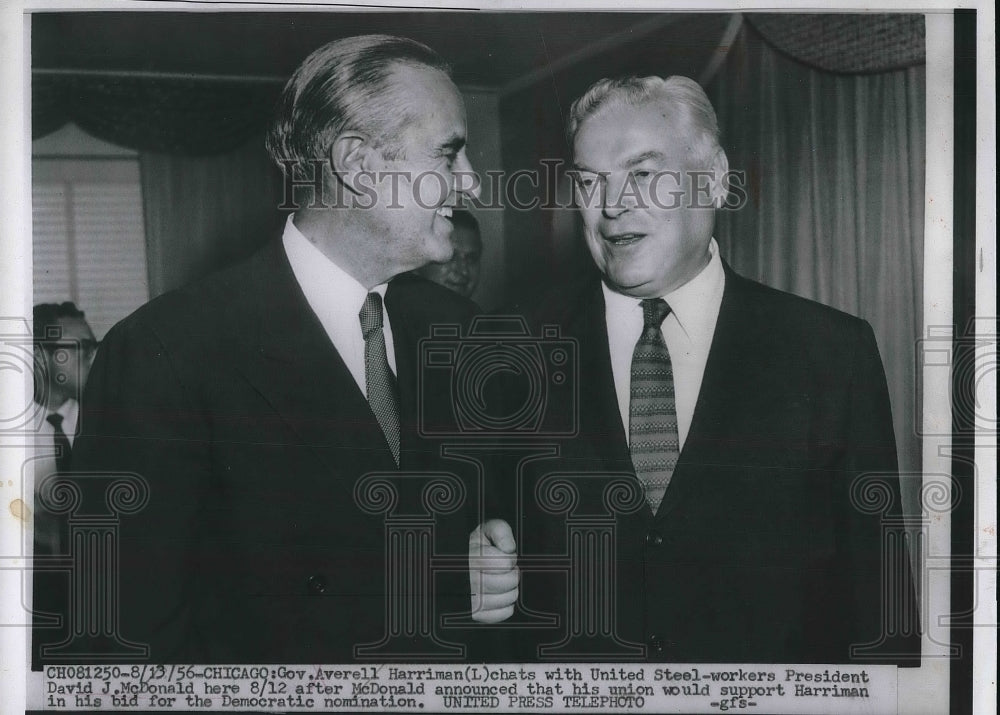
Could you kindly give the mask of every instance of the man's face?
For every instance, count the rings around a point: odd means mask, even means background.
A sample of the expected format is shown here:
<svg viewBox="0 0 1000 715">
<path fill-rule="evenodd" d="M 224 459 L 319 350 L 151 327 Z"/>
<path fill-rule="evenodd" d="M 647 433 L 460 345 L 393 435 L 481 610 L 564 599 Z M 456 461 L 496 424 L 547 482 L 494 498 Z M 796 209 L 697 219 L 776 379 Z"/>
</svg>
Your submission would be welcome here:
<svg viewBox="0 0 1000 715">
<path fill-rule="evenodd" d="M 86 381 L 96 351 L 97 343 L 87 322 L 81 318 L 59 317 L 56 322 L 62 331 L 61 337 L 45 343 L 42 347 L 41 358 L 44 362 L 48 388 L 46 397 L 49 404 L 53 409 L 58 408 L 67 398 L 79 399 Z"/>
<path fill-rule="evenodd" d="M 637 106 L 605 106 L 583 121 L 574 139 L 575 195 L 581 212 L 588 249 L 609 286 L 620 293 L 641 298 L 662 296 L 687 283 L 707 264 L 714 220 L 707 178 L 690 172 L 711 169 L 695 159 L 690 149 L 690 132 L 676 126 L 655 102 Z"/>
<path fill-rule="evenodd" d="M 465 152 L 466 124 L 464 104 L 456 87 L 446 75 L 436 69 L 403 65 L 394 70 L 393 85 L 407 109 L 416 119 L 403 128 L 398 144 L 402 151 L 402 159 L 380 159 L 377 171 L 386 173 L 380 184 L 376 219 L 380 224 L 374 234 L 386 244 L 382 247 L 392 276 L 429 263 L 450 260 L 453 251 L 450 236 L 453 227 L 450 217 L 461 192 L 470 196 L 478 195 L 478 187 L 473 188 L 473 170 Z"/>
<path fill-rule="evenodd" d="M 482 246 L 479 233 L 470 227 L 456 226 L 451 235 L 454 252 L 451 260 L 444 263 L 430 263 L 420 271 L 423 276 L 465 297 L 470 297 L 478 284 Z"/>
</svg>

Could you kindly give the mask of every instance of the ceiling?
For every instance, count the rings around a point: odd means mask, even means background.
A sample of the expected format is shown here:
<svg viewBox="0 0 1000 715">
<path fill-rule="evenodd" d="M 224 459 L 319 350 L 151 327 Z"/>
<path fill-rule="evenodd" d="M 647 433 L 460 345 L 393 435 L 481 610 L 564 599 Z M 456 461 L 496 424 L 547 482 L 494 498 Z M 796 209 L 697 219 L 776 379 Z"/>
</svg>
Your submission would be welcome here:
<svg viewBox="0 0 1000 715">
<path fill-rule="evenodd" d="M 81 71 L 231 76 L 283 82 L 310 51 L 335 38 L 357 34 L 378 33 L 405 35 L 430 45 L 452 63 L 457 84 L 512 92 L 587 58 L 618 53 L 655 55 L 658 73 L 698 75 L 718 53 L 730 15 L 723 14 L 540 12 L 527 13 L 447 12 L 251 12 L 229 13 L 199 12 L 33 12 L 31 30 L 33 70 L 48 72 Z"/>
</svg>

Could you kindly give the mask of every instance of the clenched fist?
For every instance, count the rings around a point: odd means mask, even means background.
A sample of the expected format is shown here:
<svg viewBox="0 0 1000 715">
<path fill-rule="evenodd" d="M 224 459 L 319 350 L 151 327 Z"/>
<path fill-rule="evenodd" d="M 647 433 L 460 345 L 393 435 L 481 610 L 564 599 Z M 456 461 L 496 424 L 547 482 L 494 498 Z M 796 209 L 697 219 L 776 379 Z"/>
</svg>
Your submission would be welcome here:
<svg viewBox="0 0 1000 715">
<path fill-rule="evenodd" d="M 518 597 L 519 573 L 517 566 L 516 544 L 509 523 L 499 519 L 493 519 L 481 524 L 470 534 L 469 547 L 469 565 L 472 613 L 473 620 L 482 623 L 499 623 L 511 617 Z"/>
</svg>

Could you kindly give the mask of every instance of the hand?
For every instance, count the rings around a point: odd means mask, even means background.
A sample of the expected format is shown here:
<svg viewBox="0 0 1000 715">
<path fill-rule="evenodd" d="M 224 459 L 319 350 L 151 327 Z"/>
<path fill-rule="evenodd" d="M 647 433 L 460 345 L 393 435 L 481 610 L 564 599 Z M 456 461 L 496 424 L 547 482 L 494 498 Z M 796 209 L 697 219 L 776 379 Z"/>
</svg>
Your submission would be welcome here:
<svg viewBox="0 0 1000 715">
<path fill-rule="evenodd" d="M 469 547 L 469 569 L 473 620 L 482 623 L 499 623 L 511 617 L 518 597 L 519 571 L 517 567 L 516 545 L 509 523 L 499 519 L 494 519 L 481 524 L 470 534 Z"/>
</svg>

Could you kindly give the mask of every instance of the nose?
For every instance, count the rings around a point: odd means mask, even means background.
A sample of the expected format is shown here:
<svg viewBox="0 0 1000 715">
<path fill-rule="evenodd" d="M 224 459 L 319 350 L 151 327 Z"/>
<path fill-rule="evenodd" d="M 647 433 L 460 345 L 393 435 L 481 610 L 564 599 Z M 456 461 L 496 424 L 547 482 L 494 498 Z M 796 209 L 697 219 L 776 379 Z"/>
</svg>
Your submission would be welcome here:
<svg viewBox="0 0 1000 715">
<path fill-rule="evenodd" d="M 602 197 L 602 213 L 607 218 L 615 218 L 627 211 L 634 206 L 636 198 L 634 194 L 635 187 L 628 187 L 627 176 L 620 181 L 609 176 L 605 185 Z"/>
<path fill-rule="evenodd" d="M 480 197 L 481 185 L 480 178 L 474 169 L 464 150 L 462 150 L 457 158 L 453 172 L 453 180 L 454 192 L 462 194 L 473 199 Z"/>
<path fill-rule="evenodd" d="M 452 262 L 452 267 L 455 277 L 464 282 L 469 276 L 469 269 L 468 262 L 464 259 L 460 258 Z"/>
</svg>

